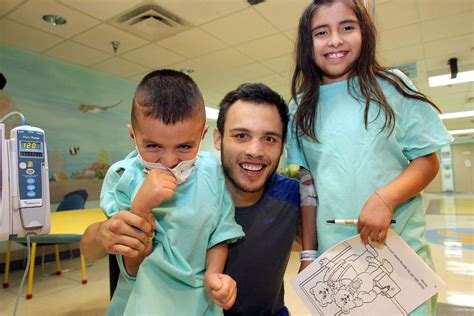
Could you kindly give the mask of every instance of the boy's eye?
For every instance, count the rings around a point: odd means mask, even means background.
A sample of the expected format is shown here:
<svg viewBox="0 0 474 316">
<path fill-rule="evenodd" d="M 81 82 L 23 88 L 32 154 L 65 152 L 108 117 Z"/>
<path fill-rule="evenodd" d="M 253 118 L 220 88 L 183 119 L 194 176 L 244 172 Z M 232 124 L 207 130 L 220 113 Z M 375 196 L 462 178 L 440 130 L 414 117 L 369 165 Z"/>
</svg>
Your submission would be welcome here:
<svg viewBox="0 0 474 316">
<path fill-rule="evenodd" d="M 193 147 L 190 145 L 179 145 L 179 150 L 186 151 L 191 149 Z"/>
<path fill-rule="evenodd" d="M 155 144 L 147 144 L 146 147 L 148 149 L 158 149 L 159 147 L 159 145 Z"/>
</svg>

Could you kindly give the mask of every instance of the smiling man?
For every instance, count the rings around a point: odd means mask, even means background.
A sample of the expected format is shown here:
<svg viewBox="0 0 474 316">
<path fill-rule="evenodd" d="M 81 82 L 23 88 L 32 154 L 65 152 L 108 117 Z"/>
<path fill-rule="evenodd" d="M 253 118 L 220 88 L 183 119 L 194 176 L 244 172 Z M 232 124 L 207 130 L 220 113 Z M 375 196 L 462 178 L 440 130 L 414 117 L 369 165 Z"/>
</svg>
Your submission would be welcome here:
<svg viewBox="0 0 474 316">
<path fill-rule="evenodd" d="M 235 213 L 236 222 L 241 225 L 245 233 L 245 237 L 230 247 L 225 272 L 237 282 L 237 299 L 234 305 L 225 315 L 289 315 L 284 303 L 283 278 L 300 220 L 299 196 L 299 184 L 296 180 L 283 177 L 275 173 L 284 145 L 288 120 L 287 106 L 282 98 L 275 92 L 263 84 L 242 84 L 235 90 L 228 93 L 220 103 L 220 110 L 214 137 L 215 148 L 221 151 L 221 160 L 225 175 L 227 188 L 231 193 L 236 208 Z"/>
</svg>

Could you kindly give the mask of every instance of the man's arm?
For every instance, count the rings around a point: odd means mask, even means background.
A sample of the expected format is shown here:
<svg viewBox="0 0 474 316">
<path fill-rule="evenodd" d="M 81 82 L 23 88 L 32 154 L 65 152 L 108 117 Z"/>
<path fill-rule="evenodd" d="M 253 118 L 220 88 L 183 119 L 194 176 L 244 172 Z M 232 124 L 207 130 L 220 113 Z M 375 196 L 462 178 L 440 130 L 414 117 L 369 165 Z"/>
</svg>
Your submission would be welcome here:
<svg viewBox="0 0 474 316">
<path fill-rule="evenodd" d="M 103 222 L 94 223 L 87 228 L 81 239 L 80 246 L 81 252 L 86 258 L 94 260 L 100 259 L 108 254 L 119 254 L 125 257 L 136 257 L 145 250 L 145 246 L 147 242 L 147 236 L 152 234 L 155 228 L 151 226 L 154 221 L 145 219 L 139 216 L 126 211 L 121 211 L 109 219 Z"/>
</svg>

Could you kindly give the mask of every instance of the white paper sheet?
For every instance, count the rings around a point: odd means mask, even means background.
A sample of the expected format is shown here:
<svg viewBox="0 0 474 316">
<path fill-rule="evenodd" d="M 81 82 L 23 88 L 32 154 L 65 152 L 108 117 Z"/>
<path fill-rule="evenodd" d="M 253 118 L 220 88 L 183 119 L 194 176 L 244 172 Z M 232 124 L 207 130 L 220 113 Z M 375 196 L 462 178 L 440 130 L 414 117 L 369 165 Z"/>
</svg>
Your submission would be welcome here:
<svg viewBox="0 0 474 316">
<path fill-rule="evenodd" d="M 444 287 L 444 283 L 431 269 L 393 230 L 389 230 L 385 245 L 364 245 L 358 235 L 348 239 L 340 243 L 327 251 L 292 280 L 292 284 L 299 296 L 313 315 L 374 315 L 374 311 L 378 315 L 405 315 L 430 298 Z"/>
</svg>

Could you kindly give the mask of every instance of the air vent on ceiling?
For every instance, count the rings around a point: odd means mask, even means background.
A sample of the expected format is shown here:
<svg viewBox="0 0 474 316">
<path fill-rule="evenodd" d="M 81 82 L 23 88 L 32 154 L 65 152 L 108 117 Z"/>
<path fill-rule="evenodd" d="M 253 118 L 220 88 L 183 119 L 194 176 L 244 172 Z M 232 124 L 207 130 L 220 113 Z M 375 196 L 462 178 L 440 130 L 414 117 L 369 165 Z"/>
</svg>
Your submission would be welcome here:
<svg viewBox="0 0 474 316">
<path fill-rule="evenodd" d="M 167 10 L 155 4 L 148 3 L 134 8 L 117 16 L 111 20 L 112 24 L 120 28 L 143 38 L 150 41 L 157 41 L 172 36 L 185 30 L 193 26 L 192 24 L 179 17 Z"/>
</svg>

